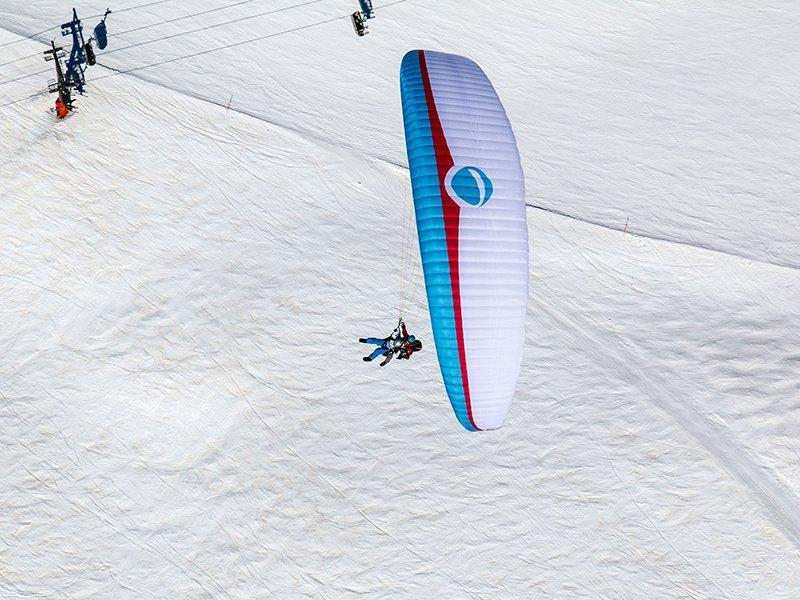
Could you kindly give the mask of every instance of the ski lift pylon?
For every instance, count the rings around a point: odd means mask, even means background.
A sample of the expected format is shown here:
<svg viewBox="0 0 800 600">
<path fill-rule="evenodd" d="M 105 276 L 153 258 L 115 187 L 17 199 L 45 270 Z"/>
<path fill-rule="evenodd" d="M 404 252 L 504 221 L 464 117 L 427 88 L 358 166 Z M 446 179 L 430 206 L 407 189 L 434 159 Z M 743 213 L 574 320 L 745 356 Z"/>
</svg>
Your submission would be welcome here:
<svg viewBox="0 0 800 600">
<path fill-rule="evenodd" d="M 82 95 L 84 91 L 85 78 L 84 75 L 86 61 L 86 57 L 84 53 L 85 42 L 83 34 L 83 27 L 75 9 L 73 9 L 73 17 L 71 21 L 61 25 L 61 31 L 63 36 L 71 36 L 73 41 L 72 47 L 64 75 L 64 79 L 67 86 L 75 88 Z"/>
<path fill-rule="evenodd" d="M 64 118 L 74 107 L 71 96 L 70 86 L 66 80 L 62 67 L 61 60 L 64 56 L 63 48 L 55 46 L 54 41 L 51 41 L 51 49 L 44 52 L 46 62 L 53 61 L 56 69 L 56 79 L 48 82 L 48 93 L 58 93 L 56 104 L 56 113 L 59 118 Z"/>
</svg>

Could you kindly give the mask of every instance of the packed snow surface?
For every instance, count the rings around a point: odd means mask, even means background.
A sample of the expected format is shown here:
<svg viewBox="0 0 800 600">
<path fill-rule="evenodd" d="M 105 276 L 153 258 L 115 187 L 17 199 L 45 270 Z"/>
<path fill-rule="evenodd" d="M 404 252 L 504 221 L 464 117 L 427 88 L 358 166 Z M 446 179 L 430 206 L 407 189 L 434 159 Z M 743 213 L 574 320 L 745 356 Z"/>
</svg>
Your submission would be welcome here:
<svg viewBox="0 0 800 600">
<path fill-rule="evenodd" d="M 355 1 L 213 0 L 120 2 L 109 19 L 110 46 L 88 73 L 88 94 L 63 122 L 50 113 L 53 97 L 43 94 L 0 108 L 0 352 L 0 595 L 4 598 L 633 598 L 794 599 L 800 597 L 800 12 L 792 1 L 670 2 L 469 2 L 461 0 L 381 2 L 367 37 L 357 39 L 348 20 Z M 515 127 L 526 176 L 531 258 L 527 335 L 520 384 L 504 429 L 470 434 L 454 421 L 431 344 L 408 363 L 363 364 L 357 337 L 389 334 L 402 307 L 411 331 L 429 343 L 431 336 L 413 226 L 398 85 L 400 57 L 418 47 L 465 54 L 479 63 L 493 81 Z M 39 54 L 57 30 L 21 39 L 68 19 L 70 3 L 0 0 L 0 87 L 0 105 L 38 93 L 51 75 Z M 102 14 L 106 1 L 75 0 L 80 15 Z M 225 46 L 192 59 L 171 59 Z"/>
</svg>

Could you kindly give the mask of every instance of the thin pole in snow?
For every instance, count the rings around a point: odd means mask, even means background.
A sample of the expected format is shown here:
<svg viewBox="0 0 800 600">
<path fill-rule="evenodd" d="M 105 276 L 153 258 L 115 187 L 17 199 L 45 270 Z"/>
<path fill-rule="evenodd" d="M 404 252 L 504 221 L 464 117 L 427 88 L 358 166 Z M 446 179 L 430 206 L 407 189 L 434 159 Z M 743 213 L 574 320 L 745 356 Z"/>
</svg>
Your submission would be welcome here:
<svg viewBox="0 0 800 600">
<path fill-rule="evenodd" d="M 231 95 L 228 104 L 227 102 L 226 111 L 227 113 L 230 108 L 233 97 L 233 95 Z"/>
<path fill-rule="evenodd" d="M 623 233 L 625 234 L 628 231 L 629 217 L 627 217 Z"/>
</svg>

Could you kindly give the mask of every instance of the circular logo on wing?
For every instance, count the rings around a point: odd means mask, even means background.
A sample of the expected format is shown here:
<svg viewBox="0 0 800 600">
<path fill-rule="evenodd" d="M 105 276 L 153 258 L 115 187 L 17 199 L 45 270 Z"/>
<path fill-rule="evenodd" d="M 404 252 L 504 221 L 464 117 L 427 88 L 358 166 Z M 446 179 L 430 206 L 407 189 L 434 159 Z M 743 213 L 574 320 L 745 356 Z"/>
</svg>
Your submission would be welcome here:
<svg viewBox="0 0 800 600">
<path fill-rule="evenodd" d="M 479 168 L 472 166 L 463 166 L 455 165 L 448 172 L 445 178 L 445 187 L 452 199 L 462 207 L 473 208 L 484 206 L 489 200 L 493 192 L 493 185 L 488 176 Z"/>
</svg>

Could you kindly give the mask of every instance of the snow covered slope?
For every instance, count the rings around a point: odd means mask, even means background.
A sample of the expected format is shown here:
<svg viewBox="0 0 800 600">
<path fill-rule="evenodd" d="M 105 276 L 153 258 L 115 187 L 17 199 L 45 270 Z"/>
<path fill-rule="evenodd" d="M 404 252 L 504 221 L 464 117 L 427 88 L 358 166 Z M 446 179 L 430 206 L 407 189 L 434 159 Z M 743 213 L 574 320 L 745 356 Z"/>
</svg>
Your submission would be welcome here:
<svg viewBox="0 0 800 600">
<path fill-rule="evenodd" d="M 233 3 L 175 0 L 110 16 L 111 49 L 150 40 L 154 43 L 101 56 L 78 111 L 60 123 L 47 111 L 53 98 L 41 96 L 0 109 L 0 323 L 0 596 L 89 598 L 385 598 L 797 598 L 800 580 L 800 173 L 798 15 L 791 2 L 731 2 L 717 9 L 693 3 L 606 2 L 502 4 L 410 1 L 378 9 L 369 37 L 356 39 L 346 18 L 355 3 L 327 0 L 292 9 L 297 2 L 260 0 L 116 37 L 113 33 Z M 532 258 L 527 339 L 519 391 L 504 429 L 470 435 L 453 418 L 431 350 L 385 369 L 361 363 L 358 336 L 387 334 L 405 297 L 408 323 L 424 341 L 432 338 L 414 247 L 401 285 L 403 223 L 409 221 L 410 188 L 405 162 L 397 73 L 401 55 L 415 46 L 462 53 L 476 60 L 492 78 L 515 126 L 526 172 L 529 204 L 529 222 Z M 67 17 L 63 2 L 0 2 L 0 64 L 41 51 L 48 35 L 17 41 Z M 0 66 L 0 104 L 40 91 L 47 74 L 9 82 L 46 67 L 38 58 Z M 124 74 L 116 73 L 212 47 L 275 34 L 257 42 Z M 170 35 L 284 8 L 288 9 L 178 38 Z M 78 2 L 82 15 L 103 12 L 102 2 Z"/>
</svg>

